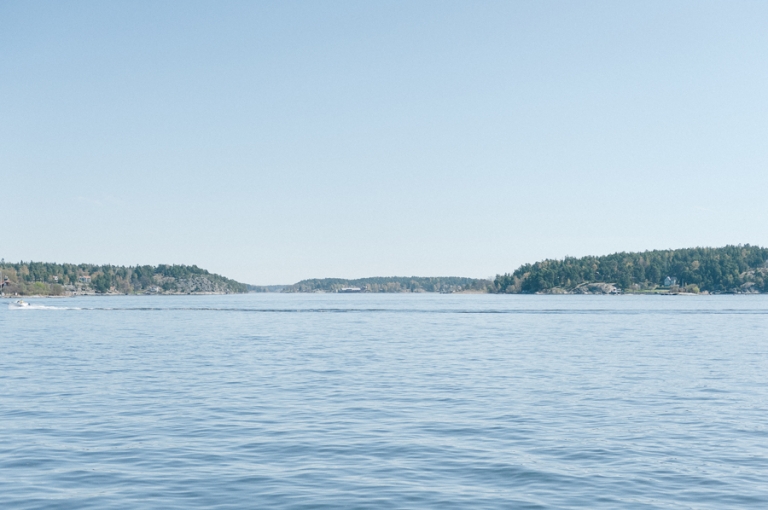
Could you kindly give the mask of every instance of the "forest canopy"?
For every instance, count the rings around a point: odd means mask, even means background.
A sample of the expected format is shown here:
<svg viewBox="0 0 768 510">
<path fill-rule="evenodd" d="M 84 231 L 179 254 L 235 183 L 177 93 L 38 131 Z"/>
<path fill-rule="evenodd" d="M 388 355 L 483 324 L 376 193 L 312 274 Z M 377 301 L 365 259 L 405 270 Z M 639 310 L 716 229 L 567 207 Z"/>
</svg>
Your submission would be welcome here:
<svg viewBox="0 0 768 510">
<path fill-rule="evenodd" d="M 652 291 L 662 288 L 680 289 L 692 292 L 725 293 L 745 293 L 768 292 L 768 249 L 749 245 L 738 245 L 719 248 L 695 248 L 638 252 L 622 252 L 604 256 L 570 257 L 560 260 L 546 260 L 521 266 L 513 272 L 497 276 L 494 281 L 494 291 L 500 293 L 547 293 L 568 292 L 586 284 L 612 284 L 624 292 L 634 292 Z"/>
<path fill-rule="evenodd" d="M 8 294 L 31 295 L 61 295 L 74 292 L 119 293 L 208 293 L 238 293 L 247 292 L 247 286 L 243 284 L 192 265 L 122 266 L 86 264 L 65 264 L 23 261 L 18 263 L 0 263 L 4 284 L 4 291 Z"/>
</svg>

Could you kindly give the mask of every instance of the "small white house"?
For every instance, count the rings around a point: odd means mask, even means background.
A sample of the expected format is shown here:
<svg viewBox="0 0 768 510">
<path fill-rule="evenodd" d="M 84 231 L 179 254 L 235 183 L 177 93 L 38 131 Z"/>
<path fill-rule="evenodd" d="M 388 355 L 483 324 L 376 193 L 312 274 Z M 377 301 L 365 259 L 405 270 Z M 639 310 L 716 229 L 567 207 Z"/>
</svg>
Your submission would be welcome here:
<svg viewBox="0 0 768 510">
<path fill-rule="evenodd" d="M 674 277 L 667 276 L 664 281 L 664 286 L 666 287 L 670 287 L 676 285 L 677 285 L 677 279 Z"/>
<path fill-rule="evenodd" d="M 78 280 L 83 283 L 90 283 L 91 281 L 91 277 L 87 275 L 83 275 L 79 277 Z"/>
</svg>

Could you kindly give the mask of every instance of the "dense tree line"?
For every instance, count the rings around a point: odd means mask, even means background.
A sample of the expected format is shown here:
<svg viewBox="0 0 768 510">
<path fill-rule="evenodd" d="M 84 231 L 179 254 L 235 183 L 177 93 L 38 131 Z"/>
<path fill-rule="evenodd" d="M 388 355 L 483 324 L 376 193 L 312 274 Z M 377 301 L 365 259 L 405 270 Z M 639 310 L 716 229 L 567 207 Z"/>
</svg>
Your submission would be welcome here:
<svg viewBox="0 0 768 510">
<path fill-rule="evenodd" d="M 618 253 L 597 257 L 567 258 L 560 260 L 546 260 L 530 264 L 524 264 L 512 273 L 497 276 L 494 282 L 494 291 L 502 293 L 525 293 L 552 292 L 558 290 L 570 291 L 582 284 L 597 283 L 611 283 L 625 291 L 647 291 L 670 286 L 695 292 L 704 291 L 713 293 L 756 292 L 768 292 L 768 249 L 749 245 L 717 248 L 697 248 L 624 253 Z"/>
<path fill-rule="evenodd" d="M 124 293 L 141 293 L 153 290 L 165 292 L 227 292 L 238 293 L 247 292 L 247 286 L 238 282 L 200 268 L 195 265 L 123 266 L 84 264 L 62 264 L 24 261 L 17 263 L 0 263 L 0 270 L 6 280 L 4 289 L 6 293 L 26 295 L 33 294 L 43 294 L 59 295 L 69 291 L 95 291 L 99 293 L 115 292 Z"/>
<path fill-rule="evenodd" d="M 304 280 L 281 290 L 285 292 L 337 292 L 344 288 L 359 288 L 366 292 L 383 293 L 422 292 L 441 292 L 445 293 L 467 291 L 479 291 L 486 292 L 492 287 L 492 282 L 488 280 L 458 277 L 371 277 L 358 279 L 339 279 L 333 278 Z"/>
</svg>

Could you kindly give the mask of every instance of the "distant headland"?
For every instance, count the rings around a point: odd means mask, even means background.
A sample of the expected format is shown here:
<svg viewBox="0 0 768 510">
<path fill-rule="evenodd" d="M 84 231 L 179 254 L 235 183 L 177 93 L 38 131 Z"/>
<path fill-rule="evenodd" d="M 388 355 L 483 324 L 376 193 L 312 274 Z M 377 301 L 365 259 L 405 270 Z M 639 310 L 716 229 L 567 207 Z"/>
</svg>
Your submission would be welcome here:
<svg viewBox="0 0 768 510">
<path fill-rule="evenodd" d="M 357 279 L 348 279 L 332 278 L 303 280 L 293 285 L 265 287 L 250 286 L 251 291 L 260 292 L 308 293 L 322 292 L 331 293 L 357 293 L 361 292 L 374 293 L 421 293 L 425 292 L 446 293 L 466 292 L 464 293 L 488 293 L 493 281 L 488 280 L 459 277 L 414 277 L 373 277 Z"/>
<path fill-rule="evenodd" d="M 306 293 L 423 293 L 572 294 L 755 294 L 768 292 L 768 248 L 748 245 L 731 245 L 719 248 L 696 248 L 615 253 L 610 255 L 548 260 L 523 265 L 511 273 L 497 275 L 494 280 L 459 277 L 377 277 L 354 279 L 329 278 L 304 280 L 292 285 L 253 286 L 241 283 L 193 265 L 123 266 L 84 264 L 61 264 L 36 262 L 0 263 L 0 286 L 4 296 L 23 295 L 39 295 L 60 296 L 69 295 L 164 294 L 221 294 L 255 292 Z"/>
</svg>

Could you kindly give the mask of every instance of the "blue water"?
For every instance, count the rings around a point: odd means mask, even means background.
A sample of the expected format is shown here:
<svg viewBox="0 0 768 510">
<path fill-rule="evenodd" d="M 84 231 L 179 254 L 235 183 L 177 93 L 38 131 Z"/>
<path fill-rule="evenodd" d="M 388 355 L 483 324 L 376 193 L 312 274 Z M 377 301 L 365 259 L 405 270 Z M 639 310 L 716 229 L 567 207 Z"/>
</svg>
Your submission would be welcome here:
<svg viewBox="0 0 768 510">
<path fill-rule="evenodd" d="M 116 297 L 29 300 L 42 308 L 12 311 L 0 300 L 0 508 L 142 509 L 191 508 L 473 508 L 768 508 L 768 298 L 761 296 L 649 297 L 437 295 L 251 295 L 240 296 Z"/>
</svg>

